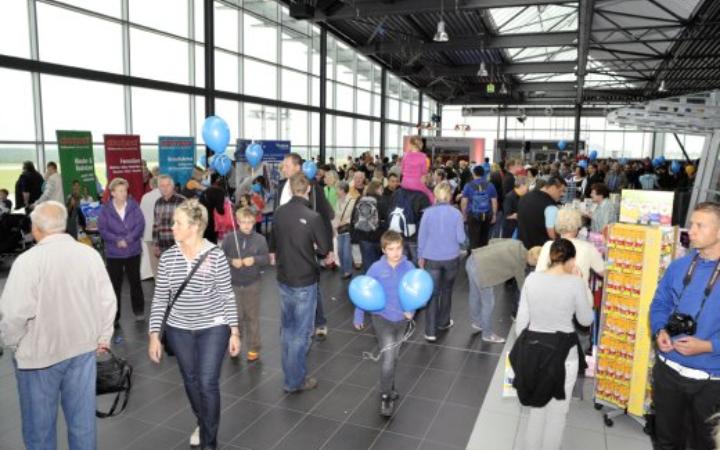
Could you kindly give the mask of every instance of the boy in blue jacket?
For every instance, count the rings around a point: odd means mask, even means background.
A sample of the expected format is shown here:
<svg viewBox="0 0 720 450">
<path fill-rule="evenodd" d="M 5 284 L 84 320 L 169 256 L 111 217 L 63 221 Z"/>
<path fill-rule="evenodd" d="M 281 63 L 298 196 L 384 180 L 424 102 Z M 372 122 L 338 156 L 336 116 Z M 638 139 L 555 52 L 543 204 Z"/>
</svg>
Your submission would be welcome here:
<svg viewBox="0 0 720 450">
<path fill-rule="evenodd" d="M 381 405 L 380 414 L 386 417 L 392 416 L 394 409 L 394 402 L 399 396 L 395 389 L 394 383 L 395 369 L 407 323 L 414 316 L 414 312 L 404 312 L 400 303 L 398 289 L 403 276 L 415 267 L 403 254 L 403 237 L 395 231 L 386 231 L 381 238 L 381 245 L 384 256 L 369 268 L 367 275 L 377 280 L 381 285 L 385 293 L 386 303 L 384 310 L 372 313 L 372 322 L 380 350 L 381 369 L 380 380 Z M 364 311 L 356 307 L 353 324 L 355 328 L 359 330 L 364 328 Z"/>
</svg>

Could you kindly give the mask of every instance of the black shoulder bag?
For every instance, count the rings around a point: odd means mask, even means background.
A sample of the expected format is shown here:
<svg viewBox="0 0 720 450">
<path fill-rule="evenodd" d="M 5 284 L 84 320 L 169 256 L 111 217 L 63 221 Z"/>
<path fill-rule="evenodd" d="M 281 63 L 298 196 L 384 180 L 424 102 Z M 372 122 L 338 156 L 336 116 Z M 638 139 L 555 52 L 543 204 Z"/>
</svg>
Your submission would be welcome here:
<svg viewBox="0 0 720 450">
<path fill-rule="evenodd" d="M 169 356 L 173 356 L 175 355 L 173 351 L 167 343 L 166 331 L 167 321 L 170 313 L 175 302 L 179 297 L 199 267 L 204 261 L 208 255 L 213 250 L 210 250 L 201 255 L 199 259 L 188 275 L 173 296 L 169 292 L 170 301 L 168 302 L 161 325 L 160 332 L 160 340 L 165 352 Z"/>
<path fill-rule="evenodd" d="M 125 359 L 118 357 L 109 349 L 107 349 L 108 359 L 97 361 L 96 395 L 100 395 L 116 393 L 115 398 L 109 411 L 107 413 L 96 410 L 96 418 L 102 418 L 112 417 L 121 413 L 126 409 L 128 402 L 132 384 L 131 379 L 133 371 L 132 367 Z M 120 400 L 124 394 L 124 399 L 119 410 L 116 411 Z"/>
</svg>

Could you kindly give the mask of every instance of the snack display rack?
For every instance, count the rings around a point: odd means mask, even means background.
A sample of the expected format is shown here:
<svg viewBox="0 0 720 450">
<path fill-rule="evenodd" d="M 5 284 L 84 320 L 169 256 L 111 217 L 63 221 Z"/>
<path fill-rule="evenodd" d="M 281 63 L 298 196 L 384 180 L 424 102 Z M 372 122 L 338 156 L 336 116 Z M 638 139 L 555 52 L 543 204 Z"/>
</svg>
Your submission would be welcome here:
<svg viewBox="0 0 720 450">
<path fill-rule="evenodd" d="M 608 255 L 600 320 L 600 327 L 598 343 L 595 394 L 595 405 L 597 409 L 607 406 L 612 410 L 603 416 L 607 426 L 613 426 L 612 417 L 627 414 L 643 423 L 645 415 L 650 413 L 650 371 L 652 360 L 652 344 L 648 321 L 649 309 L 659 278 L 672 259 L 677 233 L 676 228 L 627 224 L 615 224 L 610 227 L 607 240 Z"/>
</svg>

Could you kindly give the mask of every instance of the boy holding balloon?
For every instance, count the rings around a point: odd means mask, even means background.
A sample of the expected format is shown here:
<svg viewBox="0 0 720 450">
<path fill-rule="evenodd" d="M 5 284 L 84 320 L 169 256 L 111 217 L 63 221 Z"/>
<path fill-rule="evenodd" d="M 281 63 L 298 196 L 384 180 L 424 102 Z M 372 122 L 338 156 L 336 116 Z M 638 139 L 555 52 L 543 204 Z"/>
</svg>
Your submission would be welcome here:
<svg viewBox="0 0 720 450">
<path fill-rule="evenodd" d="M 416 271 L 414 266 L 403 254 L 403 237 L 395 231 L 386 231 L 381 238 L 381 246 L 384 256 L 370 267 L 366 276 L 359 276 L 354 279 L 349 288 L 350 298 L 356 306 L 353 324 L 356 329 L 360 330 L 364 328 L 364 311 L 372 311 L 371 318 L 380 350 L 379 359 L 381 363 L 380 384 L 381 401 L 380 414 L 386 417 L 392 416 L 394 409 L 394 401 L 399 397 L 394 385 L 395 369 L 408 324 L 413 318 L 415 310 L 427 303 L 432 291 L 432 280 L 426 272 L 421 270 Z M 405 284 L 413 284 L 409 289 Z"/>
</svg>

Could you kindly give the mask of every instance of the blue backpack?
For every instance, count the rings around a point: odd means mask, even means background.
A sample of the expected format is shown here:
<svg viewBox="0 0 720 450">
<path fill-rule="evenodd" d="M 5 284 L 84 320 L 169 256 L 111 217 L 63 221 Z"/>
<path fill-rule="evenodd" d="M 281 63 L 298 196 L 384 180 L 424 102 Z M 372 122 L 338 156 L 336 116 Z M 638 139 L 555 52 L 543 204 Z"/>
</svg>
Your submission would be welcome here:
<svg viewBox="0 0 720 450">
<path fill-rule="evenodd" d="M 491 213 L 492 209 L 490 197 L 487 191 L 487 184 L 481 181 L 480 182 L 471 184 L 472 189 L 472 193 L 469 200 L 469 214 L 475 217 L 479 217 L 481 215 Z"/>
</svg>

